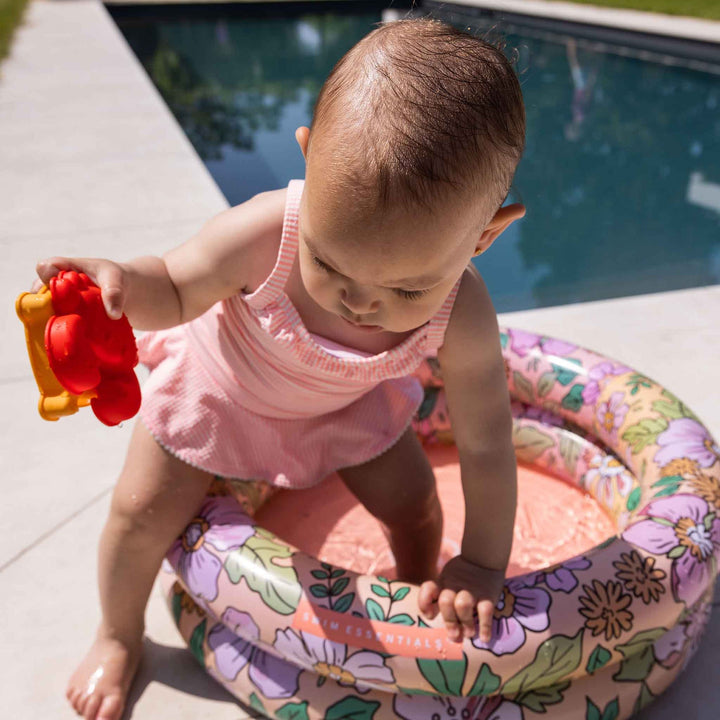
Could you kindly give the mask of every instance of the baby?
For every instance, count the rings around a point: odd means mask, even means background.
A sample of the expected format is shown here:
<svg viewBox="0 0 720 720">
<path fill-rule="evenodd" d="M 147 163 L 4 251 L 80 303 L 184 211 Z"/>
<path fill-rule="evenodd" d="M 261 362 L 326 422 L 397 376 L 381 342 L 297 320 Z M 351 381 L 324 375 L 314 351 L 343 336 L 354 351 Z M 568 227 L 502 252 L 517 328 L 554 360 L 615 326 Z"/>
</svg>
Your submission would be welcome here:
<svg viewBox="0 0 720 720">
<path fill-rule="evenodd" d="M 321 90 L 311 128 L 300 127 L 295 134 L 306 161 L 306 179 L 279 190 L 263 193 L 209 221 L 193 238 L 164 255 L 118 263 L 101 259 L 52 258 L 38 263 L 38 274 L 45 283 L 60 270 L 83 270 L 99 285 L 110 318 L 126 314 L 134 328 L 153 331 L 140 341 L 141 360 L 150 367 L 143 403 L 100 542 L 99 578 L 102 618 L 94 643 L 70 680 L 67 696 L 78 713 L 90 719 L 118 720 L 140 658 L 146 602 L 165 552 L 198 510 L 214 475 L 263 480 L 286 487 L 307 487 L 336 469 L 350 490 L 385 527 L 400 579 L 420 584 L 419 611 L 431 618 L 440 613 L 453 642 L 476 634 L 489 642 L 495 603 L 502 589 L 511 543 L 516 497 L 515 467 L 508 393 L 495 313 L 483 281 L 470 262 L 525 212 L 518 203 L 502 207 L 523 148 L 525 118 L 519 82 L 501 51 L 435 20 L 406 20 L 379 27 L 343 56 Z M 443 521 L 432 470 L 409 424 L 423 394 L 412 374 L 424 357 L 436 354 L 442 371 L 461 467 L 466 513 L 461 552 L 436 573 Z"/>
</svg>

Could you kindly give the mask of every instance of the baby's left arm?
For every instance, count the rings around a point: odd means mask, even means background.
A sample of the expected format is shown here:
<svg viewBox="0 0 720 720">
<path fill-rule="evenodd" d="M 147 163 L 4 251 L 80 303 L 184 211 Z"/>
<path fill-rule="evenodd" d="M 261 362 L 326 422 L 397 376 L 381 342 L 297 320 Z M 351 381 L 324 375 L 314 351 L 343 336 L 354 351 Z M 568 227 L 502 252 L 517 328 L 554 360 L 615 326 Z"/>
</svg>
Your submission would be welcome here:
<svg viewBox="0 0 720 720">
<path fill-rule="evenodd" d="M 431 617 L 440 612 L 447 626 L 450 639 L 457 641 L 475 634 L 474 611 L 477 607 L 480 639 L 486 643 L 490 640 L 494 607 L 502 590 L 511 547 L 516 503 L 516 461 L 511 437 L 512 427 L 509 396 L 495 312 L 483 280 L 472 266 L 464 273 L 442 347 L 438 352 L 455 442 L 458 447 L 465 504 L 465 523 L 460 555 L 447 563 L 438 580 L 423 583 L 420 594 L 420 610 Z"/>
</svg>

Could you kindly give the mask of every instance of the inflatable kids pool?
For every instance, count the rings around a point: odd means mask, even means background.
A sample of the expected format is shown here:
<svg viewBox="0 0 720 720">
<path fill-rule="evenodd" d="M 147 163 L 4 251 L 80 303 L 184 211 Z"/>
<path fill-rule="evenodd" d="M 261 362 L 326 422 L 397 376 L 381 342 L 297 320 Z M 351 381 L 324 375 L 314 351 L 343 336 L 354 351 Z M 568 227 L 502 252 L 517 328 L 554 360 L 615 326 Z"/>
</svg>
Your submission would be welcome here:
<svg viewBox="0 0 720 720">
<path fill-rule="evenodd" d="M 613 720 L 630 717 L 671 684 L 696 649 L 709 616 L 720 548 L 720 447 L 692 411 L 673 395 L 640 373 L 608 358 L 562 341 L 511 329 L 501 334 L 515 418 L 514 439 L 520 470 L 520 500 L 510 572 L 494 614 L 492 641 L 487 646 L 474 637 L 456 645 L 447 641 L 440 617 L 431 622 L 417 614 L 417 588 L 381 573 L 383 561 L 363 565 L 365 530 L 343 543 L 342 534 L 357 524 L 345 521 L 322 542 L 308 532 L 318 525 L 324 532 L 333 508 L 355 513 L 330 479 L 318 489 L 272 492 L 262 483 L 218 479 L 197 516 L 170 550 L 161 576 L 176 623 L 197 660 L 236 697 L 266 715 L 284 720 L 386 720 L 508 720 L 557 719 Z M 416 426 L 435 459 L 446 520 L 454 515 L 445 503 L 443 473 L 458 476 L 449 434 L 441 380 L 430 363 L 419 373 L 427 391 Z M 321 492 L 321 512 L 299 525 L 299 532 L 283 519 L 283 502 L 293 502 L 295 514 L 304 492 Z M 549 519 L 544 529 L 533 526 L 542 514 Z M 540 486 L 541 502 L 531 492 Z"/>
</svg>

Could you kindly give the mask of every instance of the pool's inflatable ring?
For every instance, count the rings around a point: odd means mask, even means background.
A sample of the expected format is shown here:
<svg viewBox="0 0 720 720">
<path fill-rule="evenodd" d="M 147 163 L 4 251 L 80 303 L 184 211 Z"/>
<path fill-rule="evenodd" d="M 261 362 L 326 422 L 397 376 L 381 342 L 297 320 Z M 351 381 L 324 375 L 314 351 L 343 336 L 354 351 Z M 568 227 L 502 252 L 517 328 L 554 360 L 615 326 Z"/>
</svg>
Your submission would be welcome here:
<svg viewBox="0 0 720 720">
<path fill-rule="evenodd" d="M 417 612 L 417 587 L 355 573 L 314 559 L 254 524 L 251 515 L 270 493 L 263 483 L 219 481 L 196 518 L 172 548 L 161 575 L 177 625 L 198 661 L 235 696 L 259 711 L 282 720 L 386 720 L 528 720 L 532 719 L 611 720 L 628 717 L 664 690 L 684 666 L 696 648 L 709 615 L 720 545 L 720 448 L 700 421 L 682 402 L 647 377 L 623 365 L 568 343 L 512 329 L 501 334 L 516 419 L 514 434 L 518 458 L 542 466 L 592 494 L 617 521 L 618 534 L 587 553 L 541 571 L 508 579 L 496 610 L 491 644 L 483 647 L 476 638 L 457 646 L 447 642 L 440 617 L 427 625 Z M 443 399 L 431 367 L 425 369 L 427 394 L 417 429 L 426 435 L 447 434 L 447 429 L 432 427 L 427 418 Z"/>
</svg>

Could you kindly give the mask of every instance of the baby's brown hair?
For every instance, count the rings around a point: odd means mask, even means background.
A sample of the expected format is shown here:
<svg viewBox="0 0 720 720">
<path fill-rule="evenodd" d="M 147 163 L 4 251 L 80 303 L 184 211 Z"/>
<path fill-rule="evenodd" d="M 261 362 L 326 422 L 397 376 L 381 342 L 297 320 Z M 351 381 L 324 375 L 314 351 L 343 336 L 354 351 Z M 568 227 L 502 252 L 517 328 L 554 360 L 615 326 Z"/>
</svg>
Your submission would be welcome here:
<svg viewBox="0 0 720 720">
<path fill-rule="evenodd" d="M 396 203 L 429 207 L 434 199 L 470 190 L 482 197 L 482 211 L 488 221 L 506 198 L 517 165 L 524 149 L 525 114 L 520 85 L 511 65 L 499 48 L 444 23 L 427 19 L 411 19 L 385 24 L 373 31 L 343 56 L 325 82 L 318 97 L 311 129 L 308 157 L 312 154 L 313 138 L 322 137 L 322 146 L 329 142 L 330 173 L 350 190 L 355 200 L 363 198 L 374 207 L 388 207 Z"/>
</svg>

